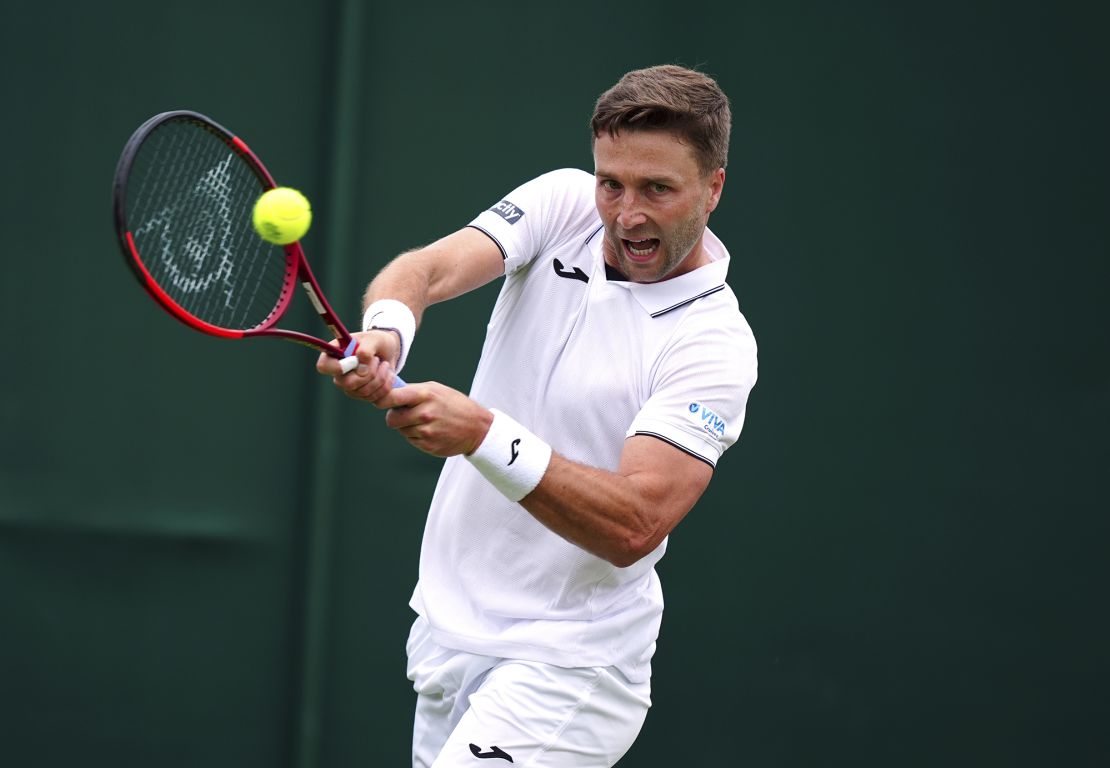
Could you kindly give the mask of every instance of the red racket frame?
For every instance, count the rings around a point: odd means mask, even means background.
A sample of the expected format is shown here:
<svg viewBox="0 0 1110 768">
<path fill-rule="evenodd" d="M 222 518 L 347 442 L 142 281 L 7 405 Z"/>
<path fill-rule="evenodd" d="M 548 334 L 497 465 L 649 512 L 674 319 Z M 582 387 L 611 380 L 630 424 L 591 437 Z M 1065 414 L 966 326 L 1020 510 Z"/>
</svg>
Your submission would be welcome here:
<svg viewBox="0 0 1110 768">
<path fill-rule="evenodd" d="M 125 260 L 147 293 L 169 314 L 188 326 L 201 332 L 222 338 L 277 337 L 320 350 L 335 358 L 343 358 L 354 354 L 357 344 L 331 307 L 312 272 L 299 241 L 283 246 L 286 257 L 286 270 L 278 301 L 268 316 L 255 327 L 248 329 L 231 329 L 211 324 L 191 314 L 166 293 L 154 280 L 143 263 L 126 220 L 126 187 L 131 166 L 144 140 L 157 128 L 170 121 L 185 120 L 196 123 L 221 140 L 244 161 L 260 182 L 259 195 L 277 186 L 275 180 L 257 156 L 242 139 L 202 114 L 187 110 L 176 110 L 155 115 L 138 128 L 125 147 L 117 168 L 114 189 L 114 209 L 116 229 Z M 341 343 L 340 347 L 305 333 L 274 327 L 288 308 L 297 282 L 301 284 L 318 315 Z"/>
</svg>

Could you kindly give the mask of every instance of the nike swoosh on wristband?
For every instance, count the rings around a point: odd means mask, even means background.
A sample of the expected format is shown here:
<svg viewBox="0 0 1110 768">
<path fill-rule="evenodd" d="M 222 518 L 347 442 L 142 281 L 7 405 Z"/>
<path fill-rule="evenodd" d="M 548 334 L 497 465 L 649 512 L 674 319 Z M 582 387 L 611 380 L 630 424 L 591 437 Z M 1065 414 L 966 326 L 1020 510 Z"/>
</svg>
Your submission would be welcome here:
<svg viewBox="0 0 1110 768">
<path fill-rule="evenodd" d="M 507 465 L 507 466 L 511 466 L 519 456 L 519 451 L 518 453 L 517 447 L 520 443 L 522 439 L 518 438 L 513 440 L 510 447 L 511 451 L 511 458 Z"/>
</svg>

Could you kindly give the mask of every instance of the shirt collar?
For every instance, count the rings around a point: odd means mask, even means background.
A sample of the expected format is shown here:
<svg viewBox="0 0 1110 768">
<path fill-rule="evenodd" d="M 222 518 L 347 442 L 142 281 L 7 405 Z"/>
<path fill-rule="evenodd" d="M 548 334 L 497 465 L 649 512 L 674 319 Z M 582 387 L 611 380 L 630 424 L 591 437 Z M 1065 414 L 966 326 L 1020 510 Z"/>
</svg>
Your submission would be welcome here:
<svg viewBox="0 0 1110 768">
<path fill-rule="evenodd" d="M 620 287 L 629 291 L 645 311 L 653 317 L 657 317 L 724 288 L 730 259 L 730 255 L 724 245 L 707 227 L 701 245 L 710 258 L 710 263 L 679 276 L 648 284 L 620 281 L 608 281 L 610 285 Z M 602 250 L 603 235 L 592 239 L 591 245 L 600 267 L 594 273 L 603 279 L 605 274 Z"/>
</svg>

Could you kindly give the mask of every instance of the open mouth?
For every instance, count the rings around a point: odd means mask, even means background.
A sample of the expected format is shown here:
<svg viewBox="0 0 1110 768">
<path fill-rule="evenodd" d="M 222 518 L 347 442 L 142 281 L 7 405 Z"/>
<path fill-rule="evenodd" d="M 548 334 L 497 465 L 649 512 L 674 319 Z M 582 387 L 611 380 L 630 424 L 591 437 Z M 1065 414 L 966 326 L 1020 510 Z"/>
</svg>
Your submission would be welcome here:
<svg viewBox="0 0 1110 768">
<path fill-rule="evenodd" d="M 622 242 L 626 255 L 633 261 L 641 262 L 649 260 L 654 256 L 659 247 L 660 243 L 659 239 L 649 238 L 648 239 L 634 240 L 623 239 Z"/>
</svg>

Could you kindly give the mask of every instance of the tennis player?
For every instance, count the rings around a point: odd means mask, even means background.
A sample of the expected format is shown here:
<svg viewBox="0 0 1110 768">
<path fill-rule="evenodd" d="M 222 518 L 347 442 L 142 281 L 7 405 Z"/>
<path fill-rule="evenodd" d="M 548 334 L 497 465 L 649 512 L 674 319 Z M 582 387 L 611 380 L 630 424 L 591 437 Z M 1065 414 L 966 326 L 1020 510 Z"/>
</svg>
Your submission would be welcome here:
<svg viewBox="0 0 1110 768">
<path fill-rule="evenodd" d="M 559 169 L 522 184 L 459 231 L 394 259 L 368 286 L 358 369 L 343 375 L 334 359 L 322 355 L 317 365 L 348 395 L 389 409 L 385 421 L 421 451 L 447 458 L 429 509 L 412 606 L 417 615 L 408 642 L 408 673 L 418 694 L 413 739 L 413 766 L 451 768 L 508 763 L 537 768 L 611 766 L 627 751 L 641 729 L 650 703 L 650 671 L 664 603 L 654 566 L 665 553 L 668 535 L 704 492 L 722 453 L 738 439 L 757 371 L 755 339 L 726 280 L 730 254 L 706 225 L 723 192 L 730 125 L 729 102 L 713 79 L 692 69 L 668 65 L 630 72 L 598 99 L 592 120 L 594 173 Z M 412 348 L 414 335 L 425 308 L 504 277 L 469 395 L 433 382 L 391 386 Z"/>
</svg>

